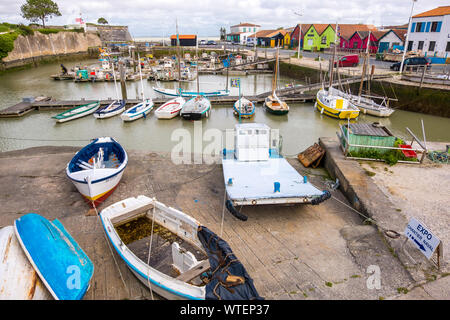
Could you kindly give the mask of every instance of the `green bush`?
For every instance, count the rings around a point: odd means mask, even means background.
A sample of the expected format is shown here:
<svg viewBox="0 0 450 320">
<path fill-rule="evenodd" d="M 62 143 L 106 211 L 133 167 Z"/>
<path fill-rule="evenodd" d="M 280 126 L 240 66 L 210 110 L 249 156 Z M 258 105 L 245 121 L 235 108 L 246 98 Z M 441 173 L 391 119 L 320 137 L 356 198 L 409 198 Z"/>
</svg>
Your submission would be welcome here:
<svg viewBox="0 0 450 320">
<path fill-rule="evenodd" d="M 11 52 L 14 48 L 14 42 L 15 40 L 18 36 L 18 34 L 14 32 L 10 32 L 12 33 L 1 34 L 0 37 L 0 60 L 8 56 L 8 53 Z"/>
<path fill-rule="evenodd" d="M 47 29 L 37 29 L 37 31 L 43 34 L 49 34 L 58 33 L 63 30 L 57 29 L 49 29 L 45 28 Z"/>
</svg>

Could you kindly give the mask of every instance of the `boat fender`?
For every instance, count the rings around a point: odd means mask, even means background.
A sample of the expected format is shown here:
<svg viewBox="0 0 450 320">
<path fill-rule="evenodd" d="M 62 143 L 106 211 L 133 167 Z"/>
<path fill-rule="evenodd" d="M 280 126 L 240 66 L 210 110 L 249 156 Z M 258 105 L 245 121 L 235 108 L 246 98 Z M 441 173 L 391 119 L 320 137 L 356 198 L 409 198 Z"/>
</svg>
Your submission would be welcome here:
<svg viewBox="0 0 450 320">
<path fill-rule="evenodd" d="M 236 209 L 233 205 L 230 199 L 226 201 L 226 206 L 229 212 L 233 215 L 240 220 L 245 221 L 247 221 L 248 217 L 242 214 L 238 211 Z"/>
<path fill-rule="evenodd" d="M 322 195 L 314 198 L 311 200 L 311 204 L 313 205 L 317 205 L 331 198 L 331 194 L 328 190 L 324 190 Z"/>
</svg>

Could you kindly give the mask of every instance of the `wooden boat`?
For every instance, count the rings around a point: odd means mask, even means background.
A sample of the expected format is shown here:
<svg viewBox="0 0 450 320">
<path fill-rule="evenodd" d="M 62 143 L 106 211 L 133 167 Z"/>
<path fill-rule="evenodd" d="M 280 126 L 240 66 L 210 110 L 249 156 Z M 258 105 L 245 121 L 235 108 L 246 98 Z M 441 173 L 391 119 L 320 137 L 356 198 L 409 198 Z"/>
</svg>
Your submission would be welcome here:
<svg viewBox="0 0 450 320">
<path fill-rule="evenodd" d="M 194 97 L 187 101 L 183 106 L 181 110 L 180 114 L 183 119 L 190 120 L 199 120 L 206 117 L 209 117 L 211 108 L 211 102 L 205 97 L 201 95 Z"/>
<path fill-rule="evenodd" d="M 100 216 L 105 231 L 112 245 L 134 275 L 151 290 L 161 296 L 168 299 L 193 299 L 197 300 L 208 299 L 260 299 L 252 280 L 232 251 L 228 244 L 187 214 L 148 197 L 141 195 L 120 201 L 102 210 Z M 243 272 L 236 273 L 236 269 Z M 233 286 L 233 290 L 228 289 Z"/>
<path fill-rule="evenodd" d="M 176 97 L 181 95 L 183 97 L 191 97 L 195 96 L 200 95 L 207 97 L 209 97 L 228 96 L 231 92 L 228 90 L 220 90 L 204 92 L 196 91 L 192 91 L 182 90 L 180 91 L 176 89 L 169 89 L 153 87 L 153 90 L 164 95 Z"/>
<path fill-rule="evenodd" d="M 360 110 L 363 114 L 367 114 L 379 117 L 389 117 L 395 110 L 387 106 L 385 97 L 383 98 L 381 103 L 377 103 L 373 100 L 369 98 L 350 94 L 334 88 L 330 88 L 331 92 L 334 95 L 350 100 L 350 102 Z"/>
<path fill-rule="evenodd" d="M 76 153 L 66 168 L 66 174 L 89 204 L 97 206 L 102 202 L 113 192 L 120 182 L 123 172 L 127 165 L 128 161 L 127 153 L 120 144 L 110 137 L 102 137 L 96 139 Z"/>
<path fill-rule="evenodd" d="M 33 267 L 28 260 L 23 251 L 15 235 L 13 226 L 7 226 L 0 229 L 0 300 L 48 300 L 53 299 L 51 295 L 42 282 Z"/>
<path fill-rule="evenodd" d="M 242 118 L 250 118 L 255 114 L 256 108 L 253 102 L 250 101 L 244 97 L 242 97 L 234 103 L 234 114 L 241 117 Z"/>
<path fill-rule="evenodd" d="M 288 113 L 289 111 L 289 106 L 283 101 L 278 98 L 276 94 L 278 74 L 279 70 L 279 52 L 277 47 L 276 56 L 276 61 L 275 65 L 274 78 L 272 84 L 272 94 L 269 96 L 265 98 L 265 100 L 264 105 L 267 111 L 273 114 L 279 115 L 283 115 Z"/>
<path fill-rule="evenodd" d="M 360 110 L 349 100 L 340 96 L 331 94 L 331 93 L 324 89 L 322 89 L 317 92 L 316 99 L 315 107 L 319 110 L 321 114 L 324 114 L 331 117 L 339 119 L 355 119 L 359 116 Z"/>
<path fill-rule="evenodd" d="M 104 107 L 100 108 L 96 111 L 94 113 L 94 117 L 101 119 L 112 117 L 121 113 L 125 110 L 125 101 L 123 100 L 115 100 L 115 101 L 108 105 Z"/>
<path fill-rule="evenodd" d="M 146 118 L 146 116 L 150 113 L 154 106 L 152 99 L 150 98 L 140 103 L 135 105 L 121 114 L 120 116 L 123 121 L 128 121 L 126 122 L 133 121 L 139 119 L 143 117 Z"/>
<path fill-rule="evenodd" d="M 155 110 L 155 114 L 158 119 L 171 119 L 179 115 L 183 106 L 186 102 L 184 98 L 180 97 L 178 97 L 168 101 Z"/>
<path fill-rule="evenodd" d="M 25 254 L 42 281 L 54 298 L 58 300 L 78 300 L 82 299 L 86 292 L 93 274 L 94 268 L 92 262 L 58 220 L 50 221 L 37 214 L 31 213 L 21 217 L 14 222 L 15 233 Z"/>
<path fill-rule="evenodd" d="M 57 115 L 52 117 L 54 119 L 58 122 L 60 123 L 72 120 L 86 116 L 95 112 L 100 106 L 100 101 L 95 101 L 97 102 L 94 102 L 79 106 L 63 112 Z"/>
</svg>

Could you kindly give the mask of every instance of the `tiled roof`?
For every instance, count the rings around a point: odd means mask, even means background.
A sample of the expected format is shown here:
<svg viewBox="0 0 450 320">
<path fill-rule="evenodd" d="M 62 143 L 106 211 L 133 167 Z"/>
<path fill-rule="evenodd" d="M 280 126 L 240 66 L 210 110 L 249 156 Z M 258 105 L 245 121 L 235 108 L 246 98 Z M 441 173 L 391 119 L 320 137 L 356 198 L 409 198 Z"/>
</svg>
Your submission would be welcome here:
<svg viewBox="0 0 450 320">
<path fill-rule="evenodd" d="M 263 37 L 267 37 L 271 34 L 277 31 L 278 30 L 261 30 L 256 33 L 256 37 L 259 38 Z M 249 38 L 254 38 L 255 36 L 255 34 L 253 34 L 248 37 Z"/>
<path fill-rule="evenodd" d="M 439 16 L 450 15 L 450 6 L 442 6 L 437 8 L 436 8 L 413 16 L 413 18 L 427 17 L 435 16 Z"/>
<path fill-rule="evenodd" d="M 240 24 L 232 26 L 231 25 L 232 29 L 234 27 L 259 27 L 261 26 L 259 25 L 248 23 L 240 23 Z"/>
<path fill-rule="evenodd" d="M 392 29 L 393 32 L 403 41 L 405 41 L 407 32 L 407 30 L 401 29 Z"/>
<path fill-rule="evenodd" d="M 371 25 L 357 24 L 338 24 L 339 28 L 340 36 L 345 39 L 349 40 L 353 35 L 355 32 L 360 31 L 367 31 L 372 30 L 370 31 L 375 31 L 377 30 L 375 26 Z"/>
</svg>

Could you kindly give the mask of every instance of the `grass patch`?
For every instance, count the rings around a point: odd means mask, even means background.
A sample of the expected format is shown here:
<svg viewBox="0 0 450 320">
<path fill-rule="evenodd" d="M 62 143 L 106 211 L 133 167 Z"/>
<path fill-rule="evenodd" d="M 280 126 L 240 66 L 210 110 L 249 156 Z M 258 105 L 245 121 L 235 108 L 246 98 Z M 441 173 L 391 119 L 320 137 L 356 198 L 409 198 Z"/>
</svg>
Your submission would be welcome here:
<svg viewBox="0 0 450 320">
<path fill-rule="evenodd" d="M 372 177 L 376 175 L 376 173 L 368 170 L 364 168 L 363 168 L 367 176 L 368 175 L 370 177 Z"/>
<path fill-rule="evenodd" d="M 350 276 L 350 278 L 359 278 L 362 276 L 358 275 L 354 275 Z"/>
<path fill-rule="evenodd" d="M 303 296 L 306 298 L 309 296 L 307 294 L 303 292 Z"/>
<path fill-rule="evenodd" d="M 397 287 L 397 292 L 400 293 L 406 294 L 410 291 L 408 289 L 403 287 L 399 287 L 398 289 Z"/>
<path fill-rule="evenodd" d="M 333 285 L 333 283 L 329 282 L 325 282 L 325 285 L 329 287 L 332 287 Z"/>
</svg>

